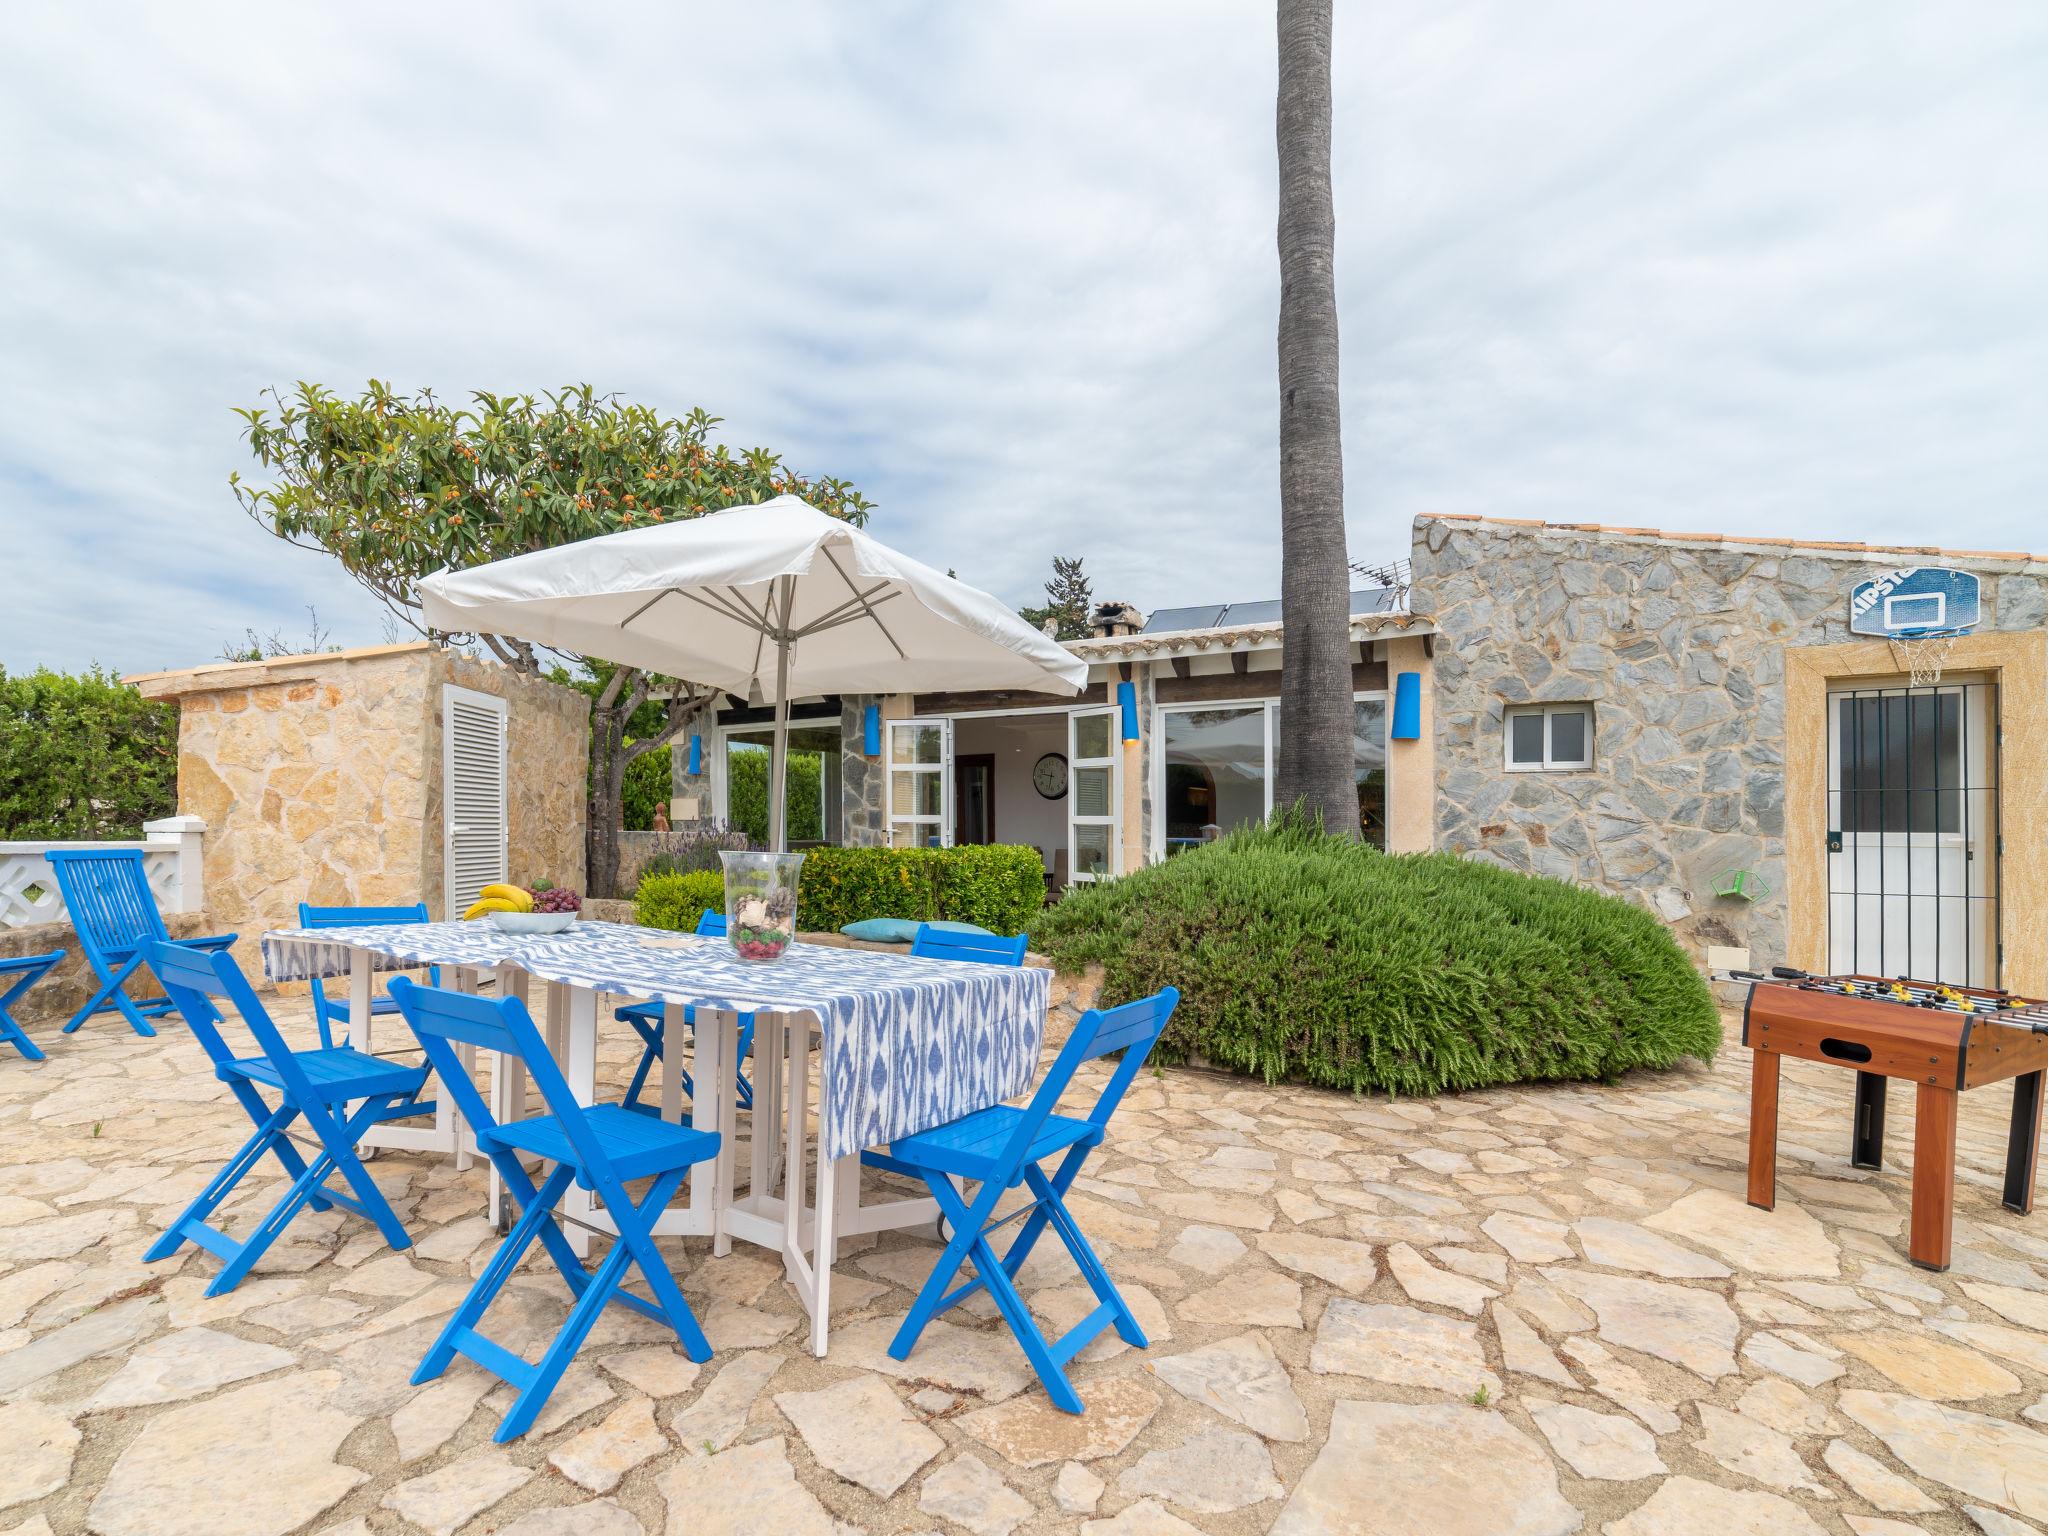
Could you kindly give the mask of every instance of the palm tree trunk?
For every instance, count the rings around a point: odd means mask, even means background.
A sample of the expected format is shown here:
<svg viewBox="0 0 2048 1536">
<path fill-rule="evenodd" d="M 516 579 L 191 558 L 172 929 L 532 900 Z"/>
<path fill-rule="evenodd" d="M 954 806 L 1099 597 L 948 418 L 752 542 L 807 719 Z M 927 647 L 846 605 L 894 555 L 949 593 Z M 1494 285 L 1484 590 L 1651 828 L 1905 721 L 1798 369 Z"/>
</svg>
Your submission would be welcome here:
<svg viewBox="0 0 2048 1536">
<path fill-rule="evenodd" d="M 1359 827 L 1353 760 L 1351 651 L 1338 380 L 1338 323 L 1334 286 L 1334 219 L 1331 179 L 1331 74 L 1332 0 L 1278 0 L 1278 81 L 1276 127 L 1279 167 L 1278 247 L 1282 284 L 1278 337 L 1280 407 L 1283 637 L 1282 705 L 1275 790 L 1276 807 L 1301 806 L 1333 833 L 1356 838 Z"/>
</svg>

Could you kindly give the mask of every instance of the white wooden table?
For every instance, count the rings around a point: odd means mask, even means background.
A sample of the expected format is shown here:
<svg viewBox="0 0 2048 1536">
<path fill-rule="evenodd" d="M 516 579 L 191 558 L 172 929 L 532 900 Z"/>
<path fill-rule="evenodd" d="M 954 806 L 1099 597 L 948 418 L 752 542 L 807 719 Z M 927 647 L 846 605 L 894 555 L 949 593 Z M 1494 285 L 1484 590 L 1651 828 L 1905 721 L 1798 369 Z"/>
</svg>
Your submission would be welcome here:
<svg viewBox="0 0 2048 1536">
<path fill-rule="evenodd" d="M 740 961 L 724 941 L 585 922 L 555 938 L 519 938 L 456 923 L 282 932 L 264 935 L 265 966 L 277 980 L 348 971 L 352 1018 L 368 1021 L 374 971 L 438 964 L 465 991 L 490 970 L 506 993 L 530 998 L 534 983 L 545 984 L 548 1040 L 579 1103 L 595 1103 L 600 1018 L 625 999 L 654 999 L 665 1007 L 665 1049 L 659 1082 L 662 1117 L 681 1120 L 682 1040 L 691 1037 L 692 1126 L 721 1135 L 719 1157 L 691 1170 L 686 1199 L 672 1204 L 655 1225 L 656 1234 L 709 1236 L 715 1257 L 728 1253 L 735 1237 L 777 1251 L 812 1320 L 810 1346 L 821 1357 L 827 1347 L 831 1272 L 843 1237 L 935 1222 L 939 1210 L 929 1198 L 859 1205 L 860 1151 L 1014 1097 L 1030 1085 L 1044 1034 L 1049 973 L 798 944 L 773 965 Z M 738 1032 L 744 1012 L 756 1016 L 749 1192 L 736 1200 Z M 432 1129 L 391 1127 L 383 1144 L 469 1157 L 475 1144 L 444 1101 Z M 588 1253 L 588 1232 L 616 1229 L 587 1191 L 572 1187 L 560 1209 L 578 1253 Z M 524 1112 L 525 1074 L 493 1064 L 493 1109 L 513 1118 Z M 818 1061 L 817 1135 L 810 1134 L 813 1056 Z M 491 1214 L 503 1211 L 494 1173 Z M 693 1011 L 695 1031 L 682 1024 L 685 1006 Z M 357 1045 L 373 1048 L 367 1026 Z"/>
</svg>

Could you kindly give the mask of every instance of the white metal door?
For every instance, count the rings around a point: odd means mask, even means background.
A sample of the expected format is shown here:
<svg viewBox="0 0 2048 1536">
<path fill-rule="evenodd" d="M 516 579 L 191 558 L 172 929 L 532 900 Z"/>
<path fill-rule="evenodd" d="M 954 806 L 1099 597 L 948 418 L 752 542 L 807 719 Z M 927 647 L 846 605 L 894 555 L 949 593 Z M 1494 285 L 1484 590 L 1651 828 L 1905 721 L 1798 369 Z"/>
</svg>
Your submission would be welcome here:
<svg viewBox="0 0 2048 1536">
<path fill-rule="evenodd" d="M 942 717 L 920 717 L 888 723 L 888 798 L 889 842 L 897 847 L 948 847 L 953 843 L 952 791 L 952 721 Z"/>
<path fill-rule="evenodd" d="M 509 879 L 507 807 L 507 705 L 502 698 L 450 685 L 443 685 L 445 916 L 453 920 L 474 903 L 484 886 Z"/>
<path fill-rule="evenodd" d="M 1999 984 L 1996 691 L 1987 683 L 1839 690 L 1829 694 L 1829 970 L 1991 987 Z"/>
<path fill-rule="evenodd" d="M 1073 881 L 1095 881 L 1121 872 L 1121 758 L 1117 738 L 1117 709 L 1072 711 L 1068 718 L 1069 796 L 1069 871 Z"/>
</svg>

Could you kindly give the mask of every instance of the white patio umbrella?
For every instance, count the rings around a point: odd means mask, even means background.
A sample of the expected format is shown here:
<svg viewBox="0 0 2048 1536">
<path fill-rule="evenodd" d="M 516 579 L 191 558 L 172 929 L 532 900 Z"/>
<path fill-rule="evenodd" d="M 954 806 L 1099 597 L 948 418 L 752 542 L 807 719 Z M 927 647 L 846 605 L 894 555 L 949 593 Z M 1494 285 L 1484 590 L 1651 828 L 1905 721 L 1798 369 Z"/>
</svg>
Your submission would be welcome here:
<svg viewBox="0 0 2048 1536">
<path fill-rule="evenodd" d="M 787 495 L 756 505 L 599 537 L 427 578 L 421 585 L 424 621 L 437 631 L 497 634 L 637 667 L 775 705 L 770 802 L 770 841 L 778 852 L 786 846 L 785 765 L 790 699 L 836 693 L 1017 689 L 1073 694 L 1085 686 L 1087 667 L 995 598 L 891 549 L 857 528 Z"/>
</svg>

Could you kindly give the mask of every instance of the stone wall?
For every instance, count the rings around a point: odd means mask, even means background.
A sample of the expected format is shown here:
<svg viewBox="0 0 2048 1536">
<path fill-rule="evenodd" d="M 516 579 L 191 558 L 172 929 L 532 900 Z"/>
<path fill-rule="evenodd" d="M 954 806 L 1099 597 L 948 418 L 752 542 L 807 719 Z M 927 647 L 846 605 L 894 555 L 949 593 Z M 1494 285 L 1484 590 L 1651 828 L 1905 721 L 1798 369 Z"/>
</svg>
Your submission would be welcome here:
<svg viewBox="0 0 2048 1536">
<path fill-rule="evenodd" d="M 871 758 L 865 754 L 865 708 L 870 705 L 882 706 L 885 722 L 890 713 L 882 696 L 848 695 L 842 701 L 841 732 L 841 843 L 845 846 L 881 846 L 888 842 L 886 795 L 887 773 L 887 739 L 885 723 L 882 755 Z"/>
<path fill-rule="evenodd" d="M 1747 946 L 1758 964 L 1787 955 L 1785 650 L 1846 641 L 1848 595 L 1854 583 L 1898 565 L 1939 564 L 1974 570 L 1984 578 L 1985 629 L 2034 629 L 2048 617 L 2048 565 L 2025 559 L 1684 536 L 1458 518 L 1420 518 L 1415 525 L 1413 607 L 1435 619 L 1436 844 L 1507 865 L 1626 893 L 1655 909 L 1697 953 L 1708 945 Z M 1504 709 L 1509 703 L 1591 701 L 1596 729 L 1593 767 L 1579 772 L 1509 774 L 1504 767 Z M 1738 868 L 1759 874 L 1772 893 L 1756 904 L 1712 894 L 1718 877 Z"/>
<path fill-rule="evenodd" d="M 9 1009 L 21 1022 L 61 1024 L 99 990 L 100 982 L 85 958 L 71 924 L 63 922 L 0 930 L 0 960 L 64 951 L 66 956 L 27 993 Z M 209 912 L 165 913 L 165 926 L 174 941 L 230 930 L 215 924 Z M 146 966 L 137 971 L 126 989 L 131 999 L 146 1000 L 163 996 Z M 86 1031 L 111 1027 L 125 1032 L 129 1026 L 117 1013 L 107 1012 L 80 1026 Z M 16 1059 L 10 1046 L 0 1046 L 0 1064 Z M 46 1052 L 51 1044 L 44 1031 L 31 1031 Z M 19 978 L 9 977 L 0 991 Z"/>
<path fill-rule="evenodd" d="M 263 930 L 296 922 L 297 904 L 407 904 L 423 900 L 440 916 L 443 873 L 439 704 L 444 681 L 509 699 L 509 866 L 512 878 L 582 885 L 587 768 L 587 701 L 573 690 L 420 643 L 146 675 L 129 679 L 147 696 L 180 702 L 179 810 L 205 821 L 204 858 L 209 931 L 239 931 L 238 955 L 246 969 L 260 969 L 253 941 Z"/>
<path fill-rule="evenodd" d="M 298 902 L 392 904 L 421 900 L 421 849 L 426 809 L 426 763 L 420 705 L 426 646 L 233 665 L 135 681 L 148 696 L 176 698 L 180 704 L 179 811 L 200 817 L 208 826 L 203 845 L 208 909 L 219 929 L 243 933 L 237 952 L 245 968 L 257 969 L 254 936 L 294 920 Z"/>
</svg>

